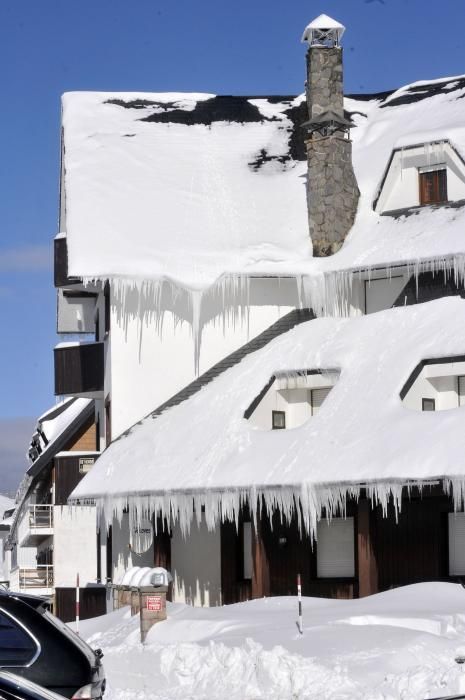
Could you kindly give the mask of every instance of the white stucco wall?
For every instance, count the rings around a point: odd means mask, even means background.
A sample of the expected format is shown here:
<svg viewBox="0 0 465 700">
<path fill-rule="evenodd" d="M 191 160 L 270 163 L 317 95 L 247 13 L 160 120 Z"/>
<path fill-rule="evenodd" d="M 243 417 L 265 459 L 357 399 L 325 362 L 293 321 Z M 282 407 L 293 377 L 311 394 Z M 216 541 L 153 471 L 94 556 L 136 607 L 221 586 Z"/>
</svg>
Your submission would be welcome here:
<svg viewBox="0 0 465 700">
<path fill-rule="evenodd" d="M 97 571 L 96 542 L 96 509 L 92 507 L 83 507 L 75 508 L 67 506 L 54 506 L 54 586 L 59 587 L 75 586 L 77 572 L 80 576 L 80 585 L 84 586 L 89 583 L 96 583 Z"/>
<path fill-rule="evenodd" d="M 193 522 L 188 536 L 184 538 L 179 527 L 174 527 L 171 542 L 171 557 L 173 581 L 173 601 L 198 606 L 215 606 L 221 604 L 221 544 L 220 529 L 209 532 L 204 521 L 199 527 Z"/>
<path fill-rule="evenodd" d="M 191 315 L 186 299 L 176 300 L 176 313 L 187 320 L 181 323 L 168 307 L 164 315 L 162 331 L 157 330 L 152 308 L 145 310 L 151 320 L 142 329 L 142 337 L 138 317 L 121 316 L 118 304 L 112 305 L 111 338 L 107 359 L 111 358 L 111 376 L 105 375 L 105 395 L 111 394 L 112 420 L 112 434 L 114 438 L 195 379 L 194 362 L 194 345 L 190 321 Z M 298 306 L 297 287 L 294 279 L 280 279 L 252 279 L 250 287 L 250 310 L 248 318 L 241 319 L 223 318 L 220 312 L 222 300 L 206 299 L 202 307 L 203 327 L 199 369 L 201 373 L 260 333 L 284 315 Z"/>
</svg>

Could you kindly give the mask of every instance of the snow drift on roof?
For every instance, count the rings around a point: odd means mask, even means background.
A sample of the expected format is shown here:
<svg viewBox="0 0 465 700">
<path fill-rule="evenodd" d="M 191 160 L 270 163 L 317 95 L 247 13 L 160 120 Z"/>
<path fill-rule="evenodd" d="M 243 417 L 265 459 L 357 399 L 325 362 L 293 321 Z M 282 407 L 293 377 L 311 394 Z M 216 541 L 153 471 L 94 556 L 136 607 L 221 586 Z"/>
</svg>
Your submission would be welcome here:
<svg viewBox="0 0 465 700">
<path fill-rule="evenodd" d="M 422 261 L 426 267 L 450 257 L 452 269 L 463 273 L 464 238 L 462 234 L 465 209 L 424 209 L 416 216 L 393 219 L 374 214 L 372 204 L 393 148 L 447 138 L 461 155 L 465 157 L 465 77 L 411 84 L 392 93 L 347 98 L 345 105 L 353 119 L 354 165 L 361 194 L 358 215 L 343 249 L 329 259 L 312 259 L 308 230 L 305 187 L 306 161 L 302 123 L 307 119 L 304 97 L 222 97 L 208 94 L 172 93 L 67 93 L 63 98 L 64 153 L 69 274 L 87 279 L 171 280 L 188 289 L 204 289 L 224 275 L 332 275 L 360 269 Z"/>
<path fill-rule="evenodd" d="M 261 495 L 269 508 L 276 506 L 289 515 L 297 502 L 301 505 L 306 527 L 313 532 L 324 507 L 330 514 L 351 495 L 357 497 L 362 486 L 385 507 L 390 494 L 399 503 L 403 485 L 439 480 L 447 490 L 452 484 L 457 505 L 461 505 L 465 483 L 465 454 L 464 408 L 442 412 L 421 413 L 404 408 L 399 393 L 417 364 L 423 359 L 465 354 L 465 301 L 452 297 L 416 306 L 390 310 L 363 317 L 348 319 L 321 318 L 303 323 L 279 337 L 223 373 L 191 398 L 158 416 L 148 417 L 110 445 L 73 493 L 71 499 L 95 499 L 108 517 L 113 509 L 120 514 L 128 501 L 135 519 L 159 511 L 168 517 L 180 518 L 181 526 L 188 529 L 195 501 L 198 518 L 203 504 L 211 528 L 219 518 L 236 518 L 241 502 L 248 501 L 254 511 Z M 340 369 L 340 378 L 315 417 L 296 429 L 269 431 L 255 429 L 243 413 L 276 372 L 330 368 Z"/>
</svg>

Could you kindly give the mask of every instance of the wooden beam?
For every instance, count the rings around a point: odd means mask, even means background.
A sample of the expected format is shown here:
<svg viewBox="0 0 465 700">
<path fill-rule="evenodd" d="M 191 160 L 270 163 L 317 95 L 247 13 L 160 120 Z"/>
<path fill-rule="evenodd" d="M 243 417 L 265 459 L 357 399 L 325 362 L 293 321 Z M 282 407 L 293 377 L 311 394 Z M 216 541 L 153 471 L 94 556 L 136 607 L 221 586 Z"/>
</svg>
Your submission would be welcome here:
<svg viewBox="0 0 465 700">
<path fill-rule="evenodd" d="M 358 503 L 358 514 L 357 550 L 359 597 L 363 597 L 378 592 L 378 578 L 377 565 L 374 551 L 372 534 L 370 501 L 362 497 Z"/>
<path fill-rule="evenodd" d="M 253 562 L 252 585 L 252 598 L 260 598 L 270 595 L 270 575 L 268 558 L 263 537 L 263 528 L 264 524 L 261 520 L 259 515 L 257 515 L 257 526 L 252 528 L 252 552 Z"/>
</svg>

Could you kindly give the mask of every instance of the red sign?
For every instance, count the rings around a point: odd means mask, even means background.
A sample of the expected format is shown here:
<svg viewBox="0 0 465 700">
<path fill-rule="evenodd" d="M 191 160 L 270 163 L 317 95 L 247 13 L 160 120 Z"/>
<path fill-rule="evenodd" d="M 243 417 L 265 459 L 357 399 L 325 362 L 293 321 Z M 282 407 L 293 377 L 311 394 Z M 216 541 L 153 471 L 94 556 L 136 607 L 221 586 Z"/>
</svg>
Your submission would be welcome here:
<svg viewBox="0 0 465 700">
<path fill-rule="evenodd" d="M 153 611 L 157 612 L 161 611 L 163 606 L 162 603 L 162 597 L 157 595 L 158 596 L 147 596 L 146 599 L 146 609 L 150 611 Z"/>
</svg>

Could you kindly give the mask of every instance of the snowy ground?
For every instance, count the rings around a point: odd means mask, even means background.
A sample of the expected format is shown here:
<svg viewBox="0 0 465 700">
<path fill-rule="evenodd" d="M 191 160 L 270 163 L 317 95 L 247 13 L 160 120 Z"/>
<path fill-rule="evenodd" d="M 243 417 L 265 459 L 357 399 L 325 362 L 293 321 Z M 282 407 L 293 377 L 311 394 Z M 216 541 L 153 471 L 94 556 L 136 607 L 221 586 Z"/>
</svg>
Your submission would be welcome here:
<svg viewBox="0 0 465 700">
<path fill-rule="evenodd" d="M 138 617 L 131 618 L 128 608 L 81 623 L 81 634 L 95 647 L 102 646 L 108 683 L 106 700 L 223 700 L 283 700 L 315 698 L 330 700 L 381 700 L 433 698 L 465 690 L 465 668 L 455 663 L 455 656 L 465 652 L 465 590 L 459 585 L 443 583 L 425 583 L 398 589 L 360 600 L 343 601 L 304 598 L 304 635 L 299 636 L 296 624 L 296 599 L 288 597 L 263 599 L 220 608 L 200 609 L 177 604 L 169 605 L 168 620 L 153 627 L 144 646 L 139 641 Z"/>
</svg>

